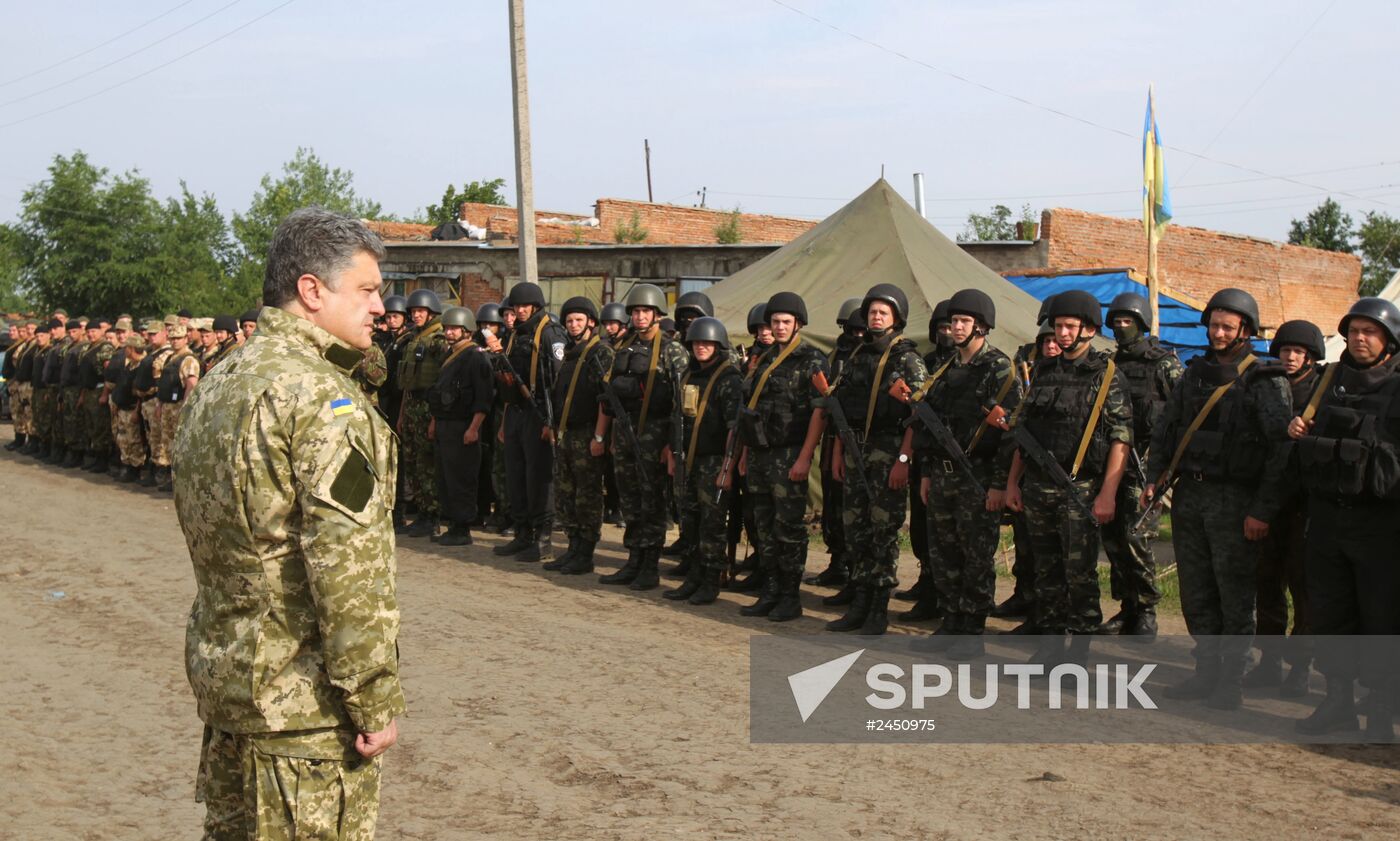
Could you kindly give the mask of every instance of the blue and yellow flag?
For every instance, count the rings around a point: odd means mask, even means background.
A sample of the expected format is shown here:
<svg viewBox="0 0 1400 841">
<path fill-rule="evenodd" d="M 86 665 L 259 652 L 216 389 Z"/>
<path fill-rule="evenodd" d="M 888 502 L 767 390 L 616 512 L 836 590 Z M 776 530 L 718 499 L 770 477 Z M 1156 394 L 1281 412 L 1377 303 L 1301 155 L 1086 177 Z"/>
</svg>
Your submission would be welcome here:
<svg viewBox="0 0 1400 841">
<path fill-rule="evenodd" d="M 1171 201 L 1165 173 L 1164 151 L 1156 120 L 1152 91 L 1150 87 L 1144 127 L 1143 152 L 1144 179 L 1143 186 L 1143 207 L 1145 229 L 1150 235 L 1155 222 L 1155 232 L 1158 236 L 1172 216 Z"/>
</svg>

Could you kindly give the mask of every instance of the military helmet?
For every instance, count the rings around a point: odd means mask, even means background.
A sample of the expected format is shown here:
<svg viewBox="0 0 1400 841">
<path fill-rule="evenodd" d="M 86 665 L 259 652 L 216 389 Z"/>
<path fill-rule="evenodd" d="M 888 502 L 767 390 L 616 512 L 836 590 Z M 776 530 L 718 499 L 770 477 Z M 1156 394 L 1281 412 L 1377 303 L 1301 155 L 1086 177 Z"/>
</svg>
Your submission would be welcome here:
<svg viewBox="0 0 1400 841">
<path fill-rule="evenodd" d="M 751 335 L 755 335 L 759 328 L 768 326 L 766 314 L 767 302 L 761 302 L 750 308 L 747 318 L 747 327 Z"/>
<path fill-rule="evenodd" d="M 712 317 L 714 313 L 713 303 L 705 293 L 698 291 L 691 291 L 683 294 L 677 299 L 675 307 L 677 317 L 681 317 L 688 312 L 694 317 L 699 317 L 703 316 Z"/>
<path fill-rule="evenodd" d="M 511 287 L 507 296 L 508 305 L 512 307 L 527 305 L 532 305 L 542 309 L 545 305 L 545 297 L 542 289 L 538 284 L 526 281 L 518 283 Z"/>
<path fill-rule="evenodd" d="M 1287 321 L 1280 325 L 1270 343 L 1269 354 L 1278 358 L 1282 346 L 1289 345 L 1301 347 L 1307 351 L 1315 362 L 1325 359 L 1326 354 L 1324 338 L 1320 328 L 1308 321 L 1300 319 Z"/>
<path fill-rule="evenodd" d="M 1053 294 L 1048 296 L 1041 301 L 1037 316 L 1037 323 L 1045 321 L 1049 318 L 1049 309 L 1056 295 Z"/>
<path fill-rule="evenodd" d="M 950 321 L 950 316 L 949 307 L 951 303 L 949 299 L 944 299 L 936 304 L 933 309 L 931 314 L 928 331 L 931 342 L 937 333 L 937 328 L 940 323 Z"/>
<path fill-rule="evenodd" d="M 858 313 L 861 308 L 862 298 L 849 298 L 842 303 L 839 308 L 836 320 L 837 325 L 842 327 L 847 326 L 850 316 L 854 313 Z"/>
<path fill-rule="evenodd" d="M 1123 292 L 1113 298 L 1107 310 L 1106 317 L 1110 323 L 1116 314 L 1128 315 L 1136 318 L 1143 332 L 1149 330 L 1151 323 L 1151 305 L 1145 297 L 1135 292 Z"/>
<path fill-rule="evenodd" d="M 471 311 L 465 307 L 456 306 L 448 308 L 442 315 L 441 324 L 445 327 L 460 327 L 469 332 L 476 330 L 476 319 Z"/>
<path fill-rule="evenodd" d="M 1205 326 L 1209 326 L 1211 312 L 1215 309 L 1221 309 L 1238 314 L 1244 319 L 1246 327 L 1251 334 L 1257 335 L 1259 331 L 1259 314 L 1257 302 L 1251 294 L 1243 290 L 1235 288 L 1225 288 L 1212 295 L 1202 313 L 1200 323 Z"/>
<path fill-rule="evenodd" d="M 407 301 L 402 295 L 392 294 L 383 299 L 383 303 L 386 314 L 391 313 L 397 313 L 407 315 Z"/>
<path fill-rule="evenodd" d="M 678 332 L 676 322 L 671 317 L 666 317 L 661 319 L 658 326 L 663 333 L 674 333 Z"/>
<path fill-rule="evenodd" d="M 254 308 L 243 313 L 239 320 L 240 324 L 249 322 L 256 323 L 258 322 L 259 308 Z"/>
<path fill-rule="evenodd" d="M 238 332 L 238 322 L 230 315 L 225 315 L 216 316 L 213 321 L 213 329 L 217 331 L 220 330 L 230 333 Z"/>
<path fill-rule="evenodd" d="M 1052 336 L 1056 333 L 1054 327 L 1051 321 L 1047 319 L 1040 322 L 1037 329 L 1036 339 L 1039 340 L 1047 336 Z"/>
<path fill-rule="evenodd" d="M 503 320 L 501 314 L 501 307 L 497 304 L 488 302 L 480 306 L 476 313 L 475 319 L 478 324 L 503 324 Z"/>
<path fill-rule="evenodd" d="M 785 313 L 793 315 L 800 325 L 808 324 L 808 315 L 805 301 L 796 293 L 784 291 L 775 294 L 766 302 L 764 312 L 765 322 L 770 321 L 772 316 L 777 313 Z"/>
<path fill-rule="evenodd" d="M 708 316 L 703 316 L 696 319 L 691 323 L 684 339 L 687 344 L 698 341 L 716 342 L 722 349 L 728 350 L 730 346 L 727 330 L 719 319 Z"/>
<path fill-rule="evenodd" d="M 668 315 L 666 295 L 658 286 L 643 283 L 634 285 L 629 291 L 624 302 L 625 309 L 630 314 L 631 310 L 638 307 L 648 307 L 654 309 L 659 317 Z"/>
<path fill-rule="evenodd" d="M 601 311 L 600 323 L 610 321 L 625 324 L 628 320 L 627 313 L 624 303 L 615 301 L 604 305 Z"/>
<path fill-rule="evenodd" d="M 1338 331 L 1345 339 L 1352 317 L 1363 317 L 1378 323 L 1387 334 L 1389 347 L 1393 350 L 1400 342 L 1400 308 L 1388 300 L 1376 297 L 1366 297 L 1360 299 L 1353 304 L 1345 316 L 1340 321 Z"/>
<path fill-rule="evenodd" d="M 421 288 L 413 291 L 407 298 L 407 309 L 424 308 L 435 314 L 439 314 L 444 310 L 438 294 L 431 289 Z"/>
<path fill-rule="evenodd" d="M 591 321 L 598 322 L 598 311 L 595 303 L 589 298 L 582 296 L 575 296 L 566 300 L 560 312 L 561 318 L 565 318 L 572 313 L 582 313 Z"/>
<path fill-rule="evenodd" d="M 1070 317 L 1079 319 L 1081 323 L 1096 328 L 1102 327 L 1102 314 L 1098 300 L 1088 291 L 1073 289 L 1055 295 L 1047 307 L 1047 317 L 1053 325 L 1055 319 L 1061 317 Z"/>
<path fill-rule="evenodd" d="M 862 300 L 861 309 L 862 314 L 868 323 L 867 309 L 872 301 L 883 301 L 887 303 L 893 308 L 896 324 L 902 326 L 907 323 L 908 309 L 908 302 L 907 297 L 903 290 L 895 284 L 881 283 L 871 287 Z"/>
<path fill-rule="evenodd" d="M 957 291 L 948 301 L 948 311 L 950 316 L 955 314 L 971 316 L 982 322 L 989 330 L 995 327 L 995 305 L 990 296 L 981 289 L 970 288 Z"/>
</svg>

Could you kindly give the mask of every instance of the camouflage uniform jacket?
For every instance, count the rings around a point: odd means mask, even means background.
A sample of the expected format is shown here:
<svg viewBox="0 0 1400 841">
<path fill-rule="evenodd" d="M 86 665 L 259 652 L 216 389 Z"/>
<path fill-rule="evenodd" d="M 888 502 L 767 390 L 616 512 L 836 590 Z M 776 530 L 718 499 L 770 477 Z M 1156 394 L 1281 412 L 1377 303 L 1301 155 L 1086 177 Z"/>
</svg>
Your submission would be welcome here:
<svg viewBox="0 0 1400 841">
<path fill-rule="evenodd" d="M 235 338 L 229 338 L 205 355 L 202 359 L 203 373 L 206 373 L 238 347 L 240 346 Z"/>
<path fill-rule="evenodd" d="M 333 728 L 380 731 L 404 711 L 397 655 L 399 620 L 391 513 L 397 457 L 393 434 L 348 375 L 363 356 L 309 322 L 270 306 L 262 310 L 257 338 L 226 358 L 191 395 L 174 445 L 176 507 L 194 567 L 198 591 L 187 624 L 185 664 L 203 722 L 221 732 L 248 733 Z"/>
<path fill-rule="evenodd" d="M 831 379 L 826 356 L 816 345 L 803 340 L 779 362 L 779 358 L 790 345 L 775 343 L 762 352 L 755 362 L 751 360 L 752 370 L 746 383 L 744 398 L 747 404 L 761 380 L 766 379 L 753 410 L 757 412 L 770 448 L 795 447 L 804 443 L 816 402 L 821 397 L 811 379 L 818 372 Z M 800 333 L 790 341 L 799 342 Z"/>
<path fill-rule="evenodd" d="M 1052 454 L 1066 472 L 1082 480 L 1100 480 L 1105 474 L 1111 445 L 1120 442 L 1131 447 L 1133 443 L 1132 405 L 1123 373 L 1116 369 L 1078 474 L 1073 473 L 1073 463 L 1110 361 L 1110 355 L 1091 347 L 1076 360 L 1064 355 L 1038 360 L 1032 371 L 1032 385 L 1026 393 L 1019 411 L 1012 416 L 1015 425 L 1023 425 L 1041 446 Z M 1025 459 L 1028 479 L 1050 481 L 1033 462 Z"/>
<path fill-rule="evenodd" d="M 1019 403 L 1021 392 L 1009 358 L 999 349 L 985 343 L 966 364 L 956 354 L 937 381 L 928 387 L 924 398 L 973 460 L 990 462 L 996 466 L 991 479 L 994 485 L 1004 486 L 1008 464 L 998 459 L 1001 430 L 984 422 L 988 412 L 999 405 L 1011 414 Z M 916 423 L 916 446 L 923 463 L 934 464 L 948 457 L 943 449 L 921 425 Z"/>
</svg>

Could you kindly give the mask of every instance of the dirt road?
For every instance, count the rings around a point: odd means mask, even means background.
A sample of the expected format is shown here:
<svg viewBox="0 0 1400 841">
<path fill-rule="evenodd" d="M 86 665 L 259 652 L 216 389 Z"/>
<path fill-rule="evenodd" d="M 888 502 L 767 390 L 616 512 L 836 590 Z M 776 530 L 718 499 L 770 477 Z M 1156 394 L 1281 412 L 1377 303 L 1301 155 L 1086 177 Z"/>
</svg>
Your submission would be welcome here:
<svg viewBox="0 0 1400 841">
<path fill-rule="evenodd" d="M 1388 748 L 1137 746 L 754 746 L 747 737 L 747 640 L 751 633 L 811 634 L 832 613 L 820 610 L 784 627 L 738 617 L 734 595 L 707 609 L 677 608 L 657 596 L 598 586 L 592 577 L 559 579 L 487 552 L 500 538 L 484 538 L 471 550 L 444 550 L 422 539 L 399 547 L 403 672 L 410 708 L 399 745 L 387 757 L 380 838 L 742 838 L 1400 838 L 1400 753 Z M 181 638 L 194 586 L 170 499 L 77 472 L 43 468 L 31 460 L 0 452 L 0 517 L 7 539 L 0 566 L 0 664 L 8 755 L 0 766 L 0 836 L 18 839 L 140 839 L 197 837 L 202 811 L 192 798 L 200 726 L 183 673 Z M 616 534 L 608 534 L 606 565 L 617 563 Z"/>
</svg>

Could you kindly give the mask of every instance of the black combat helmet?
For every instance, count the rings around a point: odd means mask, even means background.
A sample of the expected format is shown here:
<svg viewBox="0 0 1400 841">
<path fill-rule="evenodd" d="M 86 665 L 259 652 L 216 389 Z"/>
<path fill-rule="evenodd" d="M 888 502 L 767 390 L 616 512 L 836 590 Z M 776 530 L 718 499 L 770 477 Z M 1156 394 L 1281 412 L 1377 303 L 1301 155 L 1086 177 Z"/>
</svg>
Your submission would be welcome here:
<svg viewBox="0 0 1400 841">
<path fill-rule="evenodd" d="M 1049 308 L 1056 296 L 1053 293 L 1041 301 L 1037 316 L 1037 322 L 1045 322 L 1049 317 Z"/>
<path fill-rule="evenodd" d="M 705 293 L 697 291 L 683 293 L 677 300 L 675 308 L 677 318 L 710 316 L 714 315 L 713 303 Z"/>
<path fill-rule="evenodd" d="M 542 288 L 537 284 L 528 281 L 515 284 L 509 291 L 507 298 L 508 305 L 512 307 L 527 305 L 532 305 L 540 309 L 545 308 L 545 298 Z"/>
<path fill-rule="evenodd" d="M 625 324 L 628 320 L 626 309 L 624 303 L 614 301 L 604 305 L 601 311 L 600 323 L 610 321 Z"/>
<path fill-rule="evenodd" d="M 694 320 L 690 325 L 685 338 L 687 344 L 698 341 L 716 342 L 723 350 L 729 350 L 730 344 L 726 328 L 719 319 L 707 316 L 703 316 Z"/>
<path fill-rule="evenodd" d="M 462 327 L 469 333 L 477 329 L 477 320 L 468 308 L 457 306 L 448 308 L 441 316 L 441 324 L 445 327 Z"/>
<path fill-rule="evenodd" d="M 950 316 L 955 314 L 973 317 L 982 323 L 986 328 L 991 329 L 995 327 L 995 305 L 990 296 L 982 290 L 974 288 L 968 288 L 956 292 L 949 300 L 948 312 Z"/>
<path fill-rule="evenodd" d="M 485 303 L 478 308 L 476 315 L 476 321 L 480 324 L 503 324 L 500 305 L 493 303 Z"/>
<path fill-rule="evenodd" d="M 407 298 L 407 309 L 424 308 L 435 314 L 440 314 L 443 310 L 441 301 L 437 293 L 429 289 L 421 288 L 413 291 Z"/>
<path fill-rule="evenodd" d="M 758 329 L 768 326 L 766 312 L 767 302 L 761 302 L 750 308 L 747 318 L 747 328 L 751 335 L 756 334 Z"/>
<path fill-rule="evenodd" d="M 1270 344 L 1269 354 L 1278 358 L 1282 346 L 1289 345 L 1301 347 L 1308 352 L 1314 362 L 1324 360 L 1326 355 L 1324 338 L 1320 328 L 1307 320 L 1289 320 L 1279 326 Z"/>
<path fill-rule="evenodd" d="M 1259 314 L 1257 302 L 1254 297 L 1246 291 L 1235 288 L 1227 288 L 1218 291 L 1210 298 L 1202 313 L 1200 324 L 1208 327 L 1212 310 L 1221 309 L 1241 315 L 1245 329 L 1249 335 L 1257 335 L 1259 331 Z"/>
<path fill-rule="evenodd" d="M 407 300 L 401 295 L 394 294 L 386 297 L 383 302 L 386 314 L 393 313 L 397 313 L 407 315 Z"/>
<path fill-rule="evenodd" d="M 838 311 L 836 322 L 838 326 L 844 327 L 848 325 L 850 317 L 854 314 L 858 314 L 861 308 L 863 302 L 861 298 L 849 298 L 842 303 Z"/>
<path fill-rule="evenodd" d="M 572 313 L 582 313 L 591 321 L 598 322 L 598 311 L 596 305 L 591 299 L 584 296 L 575 296 L 566 300 L 561 310 L 561 317 L 565 318 Z"/>
<path fill-rule="evenodd" d="M 771 320 L 772 315 L 779 313 L 785 313 L 793 315 L 800 325 L 806 325 L 808 321 L 807 309 L 804 300 L 796 293 L 784 291 L 774 294 L 765 305 L 765 319 Z"/>
<path fill-rule="evenodd" d="M 1102 324 L 1101 308 L 1097 299 L 1087 291 L 1075 289 L 1059 293 L 1047 301 L 1046 314 L 1052 324 L 1057 317 L 1078 318 L 1082 324 L 1098 329 Z"/>
<path fill-rule="evenodd" d="M 1141 331 L 1146 332 L 1150 329 L 1151 319 L 1151 306 L 1145 297 L 1134 292 L 1123 292 L 1113 298 L 1108 308 L 1106 315 L 1111 327 L 1112 319 L 1117 315 L 1126 315 L 1134 317 L 1138 321 Z"/>
<path fill-rule="evenodd" d="M 1378 323 L 1386 333 L 1388 338 L 1388 349 L 1393 353 L 1400 344 L 1400 308 L 1388 300 L 1376 297 L 1364 297 L 1355 302 L 1339 323 L 1338 331 L 1345 338 L 1351 319 L 1355 317 L 1363 317 Z"/>
<path fill-rule="evenodd" d="M 862 300 L 861 309 L 862 314 L 868 325 L 868 305 L 874 301 L 882 301 L 890 305 L 894 311 L 896 325 L 902 327 L 907 323 L 908 309 L 908 302 L 907 297 L 903 290 L 895 284 L 881 283 L 871 287 Z"/>
</svg>

